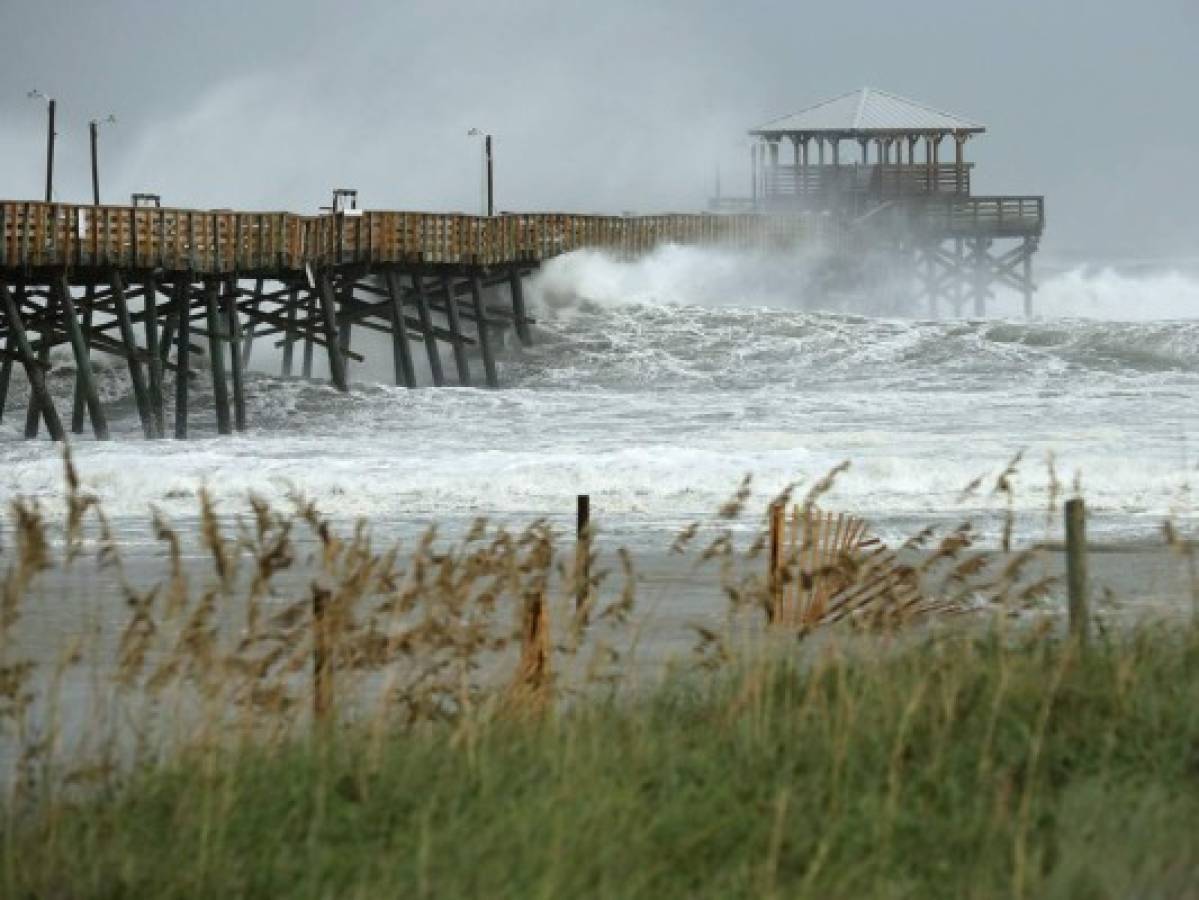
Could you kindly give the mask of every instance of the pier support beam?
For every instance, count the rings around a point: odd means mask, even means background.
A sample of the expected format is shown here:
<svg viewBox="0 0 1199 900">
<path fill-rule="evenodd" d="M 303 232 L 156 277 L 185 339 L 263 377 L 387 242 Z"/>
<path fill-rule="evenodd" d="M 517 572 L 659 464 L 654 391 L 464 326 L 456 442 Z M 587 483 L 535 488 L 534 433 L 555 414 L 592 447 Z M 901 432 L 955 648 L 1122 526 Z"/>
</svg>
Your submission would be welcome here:
<svg viewBox="0 0 1199 900">
<path fill-rule="evenodd" d="M 325 271 L 318 276 L 318 292 L 332 385 L 337 389 L 345 393 L 349 390 L 344 358 L 341 351 L 333 284 L 331 276 Z"/>
<path fill-rule="evenodd" d="M 226 284 L 225 307 L 229 339 L 233 394 L 234 427 L 239 431 L 245 431 L 247 424 L 244 386 L 242 328 L 237 304 L 238 298 L 236 280 L 232 279 Z"/>
<path fill-rule="evenodd" d="M 298 290 L 292 287 L 288 292 L 288 298 L 286 314 L 287 328 L 286 326 L 282 357 L 281 374 L 286 379 L 292 377 L 298 301 Z"/>
<path fill-rule="evenodd" d="M 190 324 L 191 290 L 190 285 L 182 282 L 176 285 L 175 296 L 175 315 L 177 323 L 177 347 L 175 393 L 175 425 L 174 430 L 176 439 L 186 439 L 188 434 L 188 417 L 190 365 Z"/>
<path fill-rule="evenodd" d="M 312 379 L 314 350 L 313 330 L 316 326 L 318 319 L 317 311 L 319 302 L 315 291 L 310 291 L 306 300 L 306 306 L 305 333 L 302 360 L 302 377 L 308 380 Z"/>
<path fill-rule="evenodd" d="M 418 271 L 412 274 L 412 278 L 418 310 L 418 314 L 425 344 L 430 368 L 434 385 L 439 387 L 444 385 L 444 377 L 430 309 L 424 283 L 423 275 Z"/>
<path fill-rule="evenodd" d="M 83 381 L 79 374 L 81 366 L 77 356 L 76 361 L 77 371 L 73 399 L 71 430 L 74 434 L 82 434 L 84 430 L 84 421 L 87 403 L 87 399 L 85 393 L 86 389 Z M 90 378 L 90 349 L 86 339 L 91 330 L 93 315 L 92 305 L 95 292 L 94 284 L 89 283 L 85 290 L 83 310 L 83 324 L 85 356 L 88 362 Z M 95 419 L 93 415 L 92 420 L 95 429 Z"/>
<path fill-rule="evenodd" d="M 49 361 L 50 351 L 53 341 L 53 326 L 54 304 L 52 298 L 48 298 L 44 307 L 39 330 L 39 347 L 37 357 L 40 369 L 44 373 L 49 370 Z M 28 406 L 25 431 L 25 437 L 28 439 L 37 438 L 41 416 L 40 403 L 31 390 Z M 23 301 L 23 288 L 19 296 Z"/>
<path fill-rule="evenodd" d="M 56 294 L 68 338 L 71 345 L 76 367 L 76 395 L 82 394 L 92 425 L 96 440 L 108 440 L 110 436 L 105 414 L 100 402 L 90 362 L 90 356 L 78 318 L 77 311 L 66 278 L 61 276 L 54 281 L 53 290 Z"/>
<path fill-rule="evenodd" d="M 527 314 L 523 288 L 523 281 L 518 267 L 512 267 L 509 272 L 509 284 L 516 334 L 521 344 L 526 347 L 531 345 L 532 340 L 527 318 Z"/>
<path fill-rule="evenodd" d="M 154 275 L 148 275 L 144 285 L 144 326 L 148 356 L 149 382 L 149 398 L 155 439 L 165 437 L 163 382 L 163 367 L 159 341 L 159 333 L 157 317 L 157 300 L 158 286 Z"/>
<path fill-rule="evenodd" d="M 476 319 L 478 340 L 482 354 L 488 388 L 498 388 L 498 378 L 495 361 L 490 339 L 490 331 L 483 300 L 482 285 L 478 274 L 474 273 L 471 277 L 471 290 Z"/>
<path fill-rule="evenodd" d="M 124 282 L 120 272 L 114 270 L 111 274 L 112 293 L 122 341 L 127 359 L 135 400 L 144 435 L 148 439 L 154 438 L 155 434 L 150 408 L 149 392 L 138 357 L 138 349 L 126 298 Z"/>
<path fill-rule="evenodd" d="M 389 269 L 384 276 L 390 301 L 389 310 L 393 348 L 393 360 L 396 386 L 401 385 L 410 389 L 417 387 L 411 348 L 409 343 L 407 328 L 403 312 L 402 289 L 398 272 Z"/>
<path fill-rule="evenodd" d="M 447 320 L 452 337 L 454 355 L 460 386 L 470 386 L 471 380 L 457 301 L 451 278 L 447 275 L 442 277 L 442 285 L 446 298 L 446 310 Z"/>
<path fill-rule="evenodd" d="M 225 368 L 224 351 L 224 343 L 225 338 L 220 307 L 220 285 L 215 279 L 210 279 L 205 284 L 206 321 L 209 341 L 209 353 L 213 384 L 218 433 L 222 435 L 232 434 L 231 418 Z"/>
<path fill-rule="evenodd" d="M 10 343 L 15 341 L 17 352 L 20 356 L 30 384 L 31 404 L 36 403 L 44 418 L 51 438 L 56 441 L 65 441 L 65 432 L 45 382 L 43 370 L 35 358 L 24 329 L 22 318 L 18 306 L 6 284 L 0 281 L 0 304 L 8 320 Z"/>
</svg>

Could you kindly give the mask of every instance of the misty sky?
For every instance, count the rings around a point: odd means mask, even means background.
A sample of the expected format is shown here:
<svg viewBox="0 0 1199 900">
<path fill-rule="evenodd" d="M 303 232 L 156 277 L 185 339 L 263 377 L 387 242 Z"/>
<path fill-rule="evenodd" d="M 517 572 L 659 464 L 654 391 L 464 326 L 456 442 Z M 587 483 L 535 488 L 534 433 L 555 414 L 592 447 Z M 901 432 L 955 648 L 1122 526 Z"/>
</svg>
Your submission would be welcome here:
<svg viewBox="0 0 1199 900">
<path fill-rule="evenodd" d="M 168 205 L 314 211 L 337 186 L 357 187 L 367 208 L 478 211 L 480 194 L 480 143 L 465 132 L 477 126 L 495 135 L 499 209 L 658 212 L 702 209 L 720 166 L 725 193 L 748 193 L 748 127 L 867 84 L 984 122 L 990 131 L 971 144 L 976 193 L 1046 193 L 1046 249 L 1100 260 L 1199 254 L 1199 0 L 1144 0 L 1136 4 L 1074 0 L 851 2 L 806 3 L 795 0 L 645 0 L 480 2 L 252 0 L 0 0 L 0 198 L 40 199 L 43 189 L 45 105 L 25 98 L 36 87 L 60 100 L 56 200 L 88 202 L 87 121 L 114 112 L 120 121 L 101 134 L 103 198 L 124 203 L 133 190 L 160 192 Z"/>
</svg>

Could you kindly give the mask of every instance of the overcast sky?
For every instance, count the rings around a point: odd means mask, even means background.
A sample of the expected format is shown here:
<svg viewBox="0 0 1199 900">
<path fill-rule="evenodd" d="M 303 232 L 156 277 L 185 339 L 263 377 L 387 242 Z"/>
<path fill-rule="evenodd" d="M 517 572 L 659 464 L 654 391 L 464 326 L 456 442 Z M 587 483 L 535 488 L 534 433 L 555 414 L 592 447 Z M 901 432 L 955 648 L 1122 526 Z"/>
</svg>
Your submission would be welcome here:
<svg viewBox="0 0 1199 900">
<path fill-rule="evenodd" d="M 657 212 L 702 209 L 720 167 L 725 194 L 748 192 L 748 127 L 866 84 L 983 122 L 990 130 L 971 144 L 976 193 L 1047 194 L 1047 249 L 1105 259 L 1199 254 L 1199 0 L 1039 0 L 905 0 L 806 3 L 798 0 L 547 0 L 315 2 L 311 0 L 0 0 L 0 197 L 41 199 L 44 175 L 44 106 L 25 97 L 35 87 L 60 100 L 56 200 L 88 201 L 87 121 L 113 112 L 120 120 L 101 134 L 102 185 L 106 201 L 125 203 L 131 190 L 158 191 L 169 205 L 312 211 L 338 186 L 357 187 L 365 207 L 477 211 L 480 194 L 479 143 L 465 133 L 475 126 L 495 133 L 498 208 Z"/>
</svg>

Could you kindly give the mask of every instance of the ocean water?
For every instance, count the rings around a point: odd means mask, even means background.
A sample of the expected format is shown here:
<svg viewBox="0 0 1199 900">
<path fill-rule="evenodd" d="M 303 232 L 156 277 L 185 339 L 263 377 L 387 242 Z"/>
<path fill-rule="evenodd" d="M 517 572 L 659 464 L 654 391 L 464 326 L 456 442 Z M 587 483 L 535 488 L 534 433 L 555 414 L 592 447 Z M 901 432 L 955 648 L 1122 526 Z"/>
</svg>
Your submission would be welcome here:
<svg viewBox="0 0 1199 900">
<path fill-rule="evenodd" d="M 748 523 L 785 484 L 810 484 L 844 459 L 851 464 L 822 502 L 866 517 L 886 537 L 899 537 L 924 525 L 972 518 L 992 540 L 1010 503 L 1020 541 L 1057 535 L 1057 516 L 1049 512 L 1054 477 L 1064 491 L 1079 483 L 1092 511 L 1092 533 L 1117 541 L 1152 537 L 1167 516 L 1189 528 L 1196 514 L 1190 488 L 1199 460 L 1199 279 L 1170 267 L 1130 274 L 1104 268 L 1068 268 L 1044 277 L 1034 322 L 1021 319 L 1017 297 L 997 297 L 990 318 L 928 320 L 894 315 L 888 297 L 822 297 L 803 258 L 762 257 L 667 247 L 634 263 L 583 252 L 551 261 L 530 285 L 536 345 L 520 349 L 511 338 L 499 356 L 503 389 L 392 387 L 387 343 L 355 331 L 354 344 L 369 360 L 352 368 L 353 392 L 347 398 L 321 383 L 278 378 L 278 349 L 259 345 L 248 382 L 249 432 L 217 439 L 206 377 L 194 386 L 193 441 L 143 441 L 121 363 L 101 361 L 116 440 L 102 444 L 80 437 L 72 449 L 84 483 L 132 538 L 149 537 L 146 512 L 151 505 L 184 522 L 196 513 L 195 491 L 205 484 L 226 512 L 244 511 L 248 491 L 283 504 L 290 491 L 302 492 L 339 521 L 366 516 L 379 528 L 402 535 L 434 521 L 451 530 L 480 514 L 519 525 L 541 516 L 568 523 L 577 493 L 589 493 L 600 528 L 623 541 L 654 540 L 713 513 L 748 473 L 755 479 Z M 15 373 L 8 412 L 0 426 L 0 496 L 33 495 L 52 505 L 62 494 L 61 460 L 48 441 L 24 442 L 23 376 Z M 64 415 L 70 415 L 70 358 L 58 355 L 51 382 Z M 1021 452 L 1011 497 L 993 491 L 997 475 Z"/>
</svg>

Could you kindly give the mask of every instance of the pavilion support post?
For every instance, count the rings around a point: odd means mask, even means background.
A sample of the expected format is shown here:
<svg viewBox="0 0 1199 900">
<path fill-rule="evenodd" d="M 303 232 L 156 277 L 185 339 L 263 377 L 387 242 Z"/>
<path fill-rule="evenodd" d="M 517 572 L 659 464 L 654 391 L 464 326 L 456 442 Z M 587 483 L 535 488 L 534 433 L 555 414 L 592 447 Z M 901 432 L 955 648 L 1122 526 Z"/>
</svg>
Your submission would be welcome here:
<svg viewBox="0 0 1199 900">
<path fill-rule="evenodd" d="M 454 291 L 452 279 L 447 275 L 443 275 L 441 281 L 446 298 L 446 310 L 447 320 L 453 341 L 453 353 L 457 370 L 460 386 L 470 386 L 471 380 L 464 339 L 457 302 Z"/>
<path fill-rule="evenodd" d="M 343 392 L 348 392 L 349 388 L 344 359 L 341 349 L 337 317 L 334 285 L 329 272 L 322 272 L 318 277 L 318 295 L 322 323 L 327 351 L 331 382 L 335 388 Z"/>
<path fill-rule="evenodd" d="M 206 318 L 206 324 L 208 333 L 210 365 L 212 373 L 215 409 L 218 433 L 222 435 L 232 434 L 231 414 L 226 377 L 224 353 L 225 330 L 222 323 L 220 289 L 220 285 L 217 279 L 206 279 L 204 287 Z"/>
<path fill-rule="evenodd" d="M 77 311 L 65 276 L 58 276 L 51 290 L 56 293 L 66 332 L 71 345 L 76 367 L 76 379 L 77 393 L 82 393 L 92 425 L 96 440 L 108 440 L 110 436 L 105 414 L 99 398 L 92 370 L 88 347 L 79 323 Z"/>
<path fill-rule="evenodd" d="M 82 367 L 77 358 L 76 363 L 77 371 L 73 399 L 71 430 L 73 434 L 83 434 L 87 409 L 86 387 L 80 373 Z M 92 378 L 90 370 L 90 349 L 87 343 L 87 336 L 91 331 L 93 315 L 92 307 L 95 291 L 94 285 L 89 283 L 85 290 L 83 312 L 83 324 L 85 357 L 88 361 L 89 372 L 87 377 Z M 93 428 L 95 428 L 95 420 L 93 416 Z"/>
<path fill-rule="evenodd" d="M 39 330 L 39 345 L 37 357 L 42 373 L 48 372 L 50 351 L 53 341 L 53 328 L 54 302 L 52 296 L 46 300 L 41 319 L 41 326 Z M 37 437 L 42 413 L 40 405 L 35 394 L 31 391 L 28 405 L 25 432 L 25 438 L 30 439 Z"/>
<path fill-rule="evenodd" d="M 163 364 L 159 342 L 159 333 L 157 319 L 157 302 L 158 286 L 154 275 L 149 275 L 144 283 L 144 326 L 148 356 L 149 382 L 149 397 L 155 438 L 165 438 L 165 407 L 163 387 Z"/>
<path fill-rule="evenodd" d="M 122 341 L 127 359 L 135 400 L 145 438 L 150 439 L 155 438 L 155 433 L 148 386 L 138 358 L 138 349 L 127 302 L 124 281 L 119 271 L 113 270 L 110 278 L 115 309 Z"/>
<path fill-rule="evenodd" d="M 175 378 L 175 439 L 186 439 L 188 435 L 188 420 L 190 361 L 190 314 L 191 296 L 190 285 L 180 282 L 176 285 L 175 296 L 175 314 L 177 322 L 177 352 Z"/>
<path fill-rule="evenodd" d="M 1036 241 L 1031 238 L 1025 238 L 1023 242 L 1022 263 L 1022 277 L 1021 281 L 1023 294 L 1023 308 L 1025 319 L 1033 319 L 1033 304 L 1034 286 L 1032 276 L 1032 259 L 1036 249 Z"/>
<path fill-rule="evenodd" d="M 487 385 L 491 388 L 499 387 L 495 360 L 490 338 L 490 330 L 484 305 L 481 281 L 478 273 L 474 272 L 471 276 L 471 290 L 477 326 L 477 335 L 484 363 Z"/>
<path fill-rule="evenodd" d="M 523 288 L 523 282 L 519 268 L 514 266 L 509 271 L 509 286 L 516 332 L 518 339 L 523 346 L 529 347 L 532 343 Z"/>
<path fill-rule="evenodd" d="M 988 250 L 991 241 L 984 238 L 974 238 L 972 242 L 972 280 L 974 307 L 974 314 L 979 317 L 986 317 L 986 303 L 989 292 L 989 284 L 991 272 L 990 257 Z"/>
<path fill-rule="evenodd" d="M 306 323 L 302 359 L 302 377 L 307 380 L 312 380 L 314 349 L 313 330 L 318 320 L 318 306 L 319 300 L 315 291 L 310 291 L 307 297 L 306 304 Z"/>
<path fill-rule="evenodd" d="M 954 263 L 953 294 L 952 301 L 955 317 L 961 317 L 963 308 L 966 285 L 966 278 L 964 248 L 964 240 L 957 237 L 954 241 Z"/>
<path fill-rule="evenodd" d="M 230 279 L 226 285 L 225 296 L 225 310 L 228 328 L 233 395 L 234 426 L 238 432 L 245 431 L 247 426 L 246 405 L 244 386 L 244 358 L 241 322 L 237 302 L 238 296 L 236 279 Z"/>
<path fill-rule="evenodd" d="M 418 271 L 414 271 L 412 278 L 420 323 L 423 334 L 434 386 L 444 386 L 444 379 L 438 347 L 427 296 L 425 289 L 423 275 Z"/>
<path fill-rule="evenodd" d="M 44 417 L 52 439 L 58 441 L 65 440 L 65 432 L 45 382 L 44 371 L 35 358 L 26 334 L 18 305 L 6 284 L 0 281 L 0 303 L 8 320 L 9 334 L 9 343 L 15 342 L 17 352 L 20 356 L 30 384 L 31 403 L 36 402 Z"/>
<path fill-rule="evenodd" d="M 286 315 L 287 326 L 285 332 L 285 338 L 283 346 L 281 373 L 282 377 L 287 378 L 292 377 L 297 314 L 298 292 L 296 288 L 291 288 L 288 292 L 288 297 Z"/>
<path fill-rule="evenodd" d="M 390 300 L 389 313 L 393 346 L 393 361 L 396 385 L 411 388 L 417 387 L 411 348 L 408 339 L 408 334 L 403 311 L 402 289 L 398 272 L 390 268 L 386 273 L 385 279 Z"/>
</svg>

